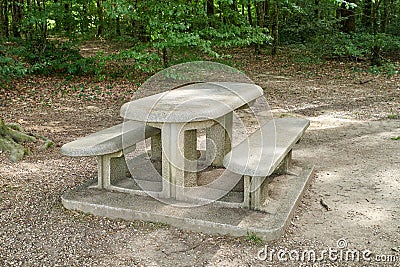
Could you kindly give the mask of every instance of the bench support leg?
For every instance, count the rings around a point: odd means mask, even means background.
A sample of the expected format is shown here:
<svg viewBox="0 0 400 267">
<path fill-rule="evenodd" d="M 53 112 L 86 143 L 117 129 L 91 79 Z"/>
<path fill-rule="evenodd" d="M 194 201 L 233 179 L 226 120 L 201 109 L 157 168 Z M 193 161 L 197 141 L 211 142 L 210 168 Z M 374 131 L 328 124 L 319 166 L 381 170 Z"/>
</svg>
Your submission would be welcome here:
<svg viewBox="0 0 400 267">
<path fill-rule="evenodd" d="M 223 161 L 224 157 L 231 149 L 232 126 L 233 122 L 233 113 L 231 112 L 226 115 L 218 119 L 216 124 L 206 129 L 206 156 L 207 162 L 211 162 L 211 166 L 218 167 L 223 167 Z"/>
<path fill-rule="evenodd" d="M 151 137 L 151 160 L 158 161 L 162 160 L 162 150 L 161 137 L 161 133 L 160 133 Z"/>
<path fill-rule="evenodd" d="M 250 208 L 251 206 L 251 199 L 250 201 L 251 195 L 251 183 L 252 177 L 250 176 L 245 175 L 243 178 L 244 180 L 244 188 L 243 192 L 244 196 L 243 201 L 243 206 L 246 208 Z"/>
<path fill-rule="evenodd" d="M 129 170 L 126 164 L 125 158 L 122 151 L 120 151 L 115 153 L 101 156 L 98 156 L 98 183 L 95 187 L 100 189 L 104 188 L 107 189 L 111 185 L 121 179 L 126 177 Z"/>
<path fill-rule="evenodd" d="M 249 190 L 250 188 L 247 198 L 245 193 L 245 199 L 248 198 L 250 202 L 250 208 L 256 210 L 261 210 L 268 198 L 268 177 L 262 177 L 256 176 L 254 177 L 249 177 L 250 182 L 248 185 Z"/>
<path fill-rule="evenodd" d="M 278 168 L 274 173 L 281 174 L 290 174 L 289 170 L 291 166 L 292 158 L 292 150 L 290 150 L 283 160 L 279 167 Z"/>
</svg>

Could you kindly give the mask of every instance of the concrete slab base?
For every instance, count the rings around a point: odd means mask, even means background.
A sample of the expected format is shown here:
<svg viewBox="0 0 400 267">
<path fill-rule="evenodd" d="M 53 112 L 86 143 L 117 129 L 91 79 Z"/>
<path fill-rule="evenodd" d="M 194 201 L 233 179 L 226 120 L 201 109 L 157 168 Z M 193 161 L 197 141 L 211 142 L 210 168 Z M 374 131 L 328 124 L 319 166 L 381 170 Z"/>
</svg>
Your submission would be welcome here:
<svg viewBox="0 0 400 267">
<path fill-rule="evenodd" d="M 298 175 L 280 175 L 270 177 L 271 181 L 268 185 L 269 197 L 261 211 L 250 210 L 245 208 L 234 208 L 211 203 L 206 205 L 186 208 L 166 204 L 149 196 L 99 189 L 91 187 L 98 181 L 92 180 L 65 193 L 62 197 L 62 203 L 66 209 L 76 210 L 100 216 L 130 220 L 140 220 L 165 223 L 180 228 L 207 233 L 238 236 L 253 234 L 265 240 L 271 240 L 279 238 L 284 232 L 286 227 L 290 221 L 294 210 L 299 202 L 310 180 L 313 170 L 313 166 L 302 164 L 297 164 L 290 171 Z"/>
</svg>

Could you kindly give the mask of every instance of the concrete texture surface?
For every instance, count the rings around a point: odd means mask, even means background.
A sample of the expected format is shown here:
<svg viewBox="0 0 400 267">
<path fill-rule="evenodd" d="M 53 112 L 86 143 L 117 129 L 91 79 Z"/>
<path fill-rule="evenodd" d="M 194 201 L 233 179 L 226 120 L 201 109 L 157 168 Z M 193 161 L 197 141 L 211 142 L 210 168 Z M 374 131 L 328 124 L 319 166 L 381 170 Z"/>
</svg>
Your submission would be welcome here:
<svg viewBox="0 0 400 267">
<path fill-rule="evenodd" d="M 268 176 L 272 174 L 294 146 L 301 138 L 308 127 L 310 123 L 307 119 L 297 118 L 281 118 L 268 122 L 241 143 L 232 149 L 225 157 L 224 162 L 224 166 L 228 169 L 233 172 L 251 176 Z"/>
<path fill-rule="evenodd" d="M 236 236 L 255 235 L 266 240 L 276 239 L 282 235 L 291 218 L 292 214 L 309 182 L 313 170 L 312 166 L 298 164 L 291 170 L 299 175 L 287 175 L 273 176 L 268 184 L 273 190 L 269 196 L 269 200 L 265 205 L 262 211 L 258 211 L 241 208 L 232 208 L 219 205 L 218 202 L 200 206 L 187 208 L 179 207 L 172 204 L 166 204 L 149 196 L 104 190 L 90 187 L 97 182 L 93 180 L 66 193 L 62 197 L 62 202 L 65 208 L 101 216 L 131 220 L 140 220 L 164 223 L 177 227 L 194 231 L 232 235 Z"/>
<path fill-rule="evenodd" d="M 135 144 L 147 138 L 157 134 L 160 130 L 146 125 L 142 122 L 130 121 L 125 122 L 114 126 L 91 134 L 87 136 L 79 138 L 76 140 L 63 145 L 61 148 L 61 153 L 67 156 L 97 156 L 114 153 L 130 147 L 134 148 Z"/>
<path fill-rule="evenodd" d="M 120 114 L 124 118 L 129 120 L 142 121 L 157 123 L 182 123 L 198 121 L 203 121 L 206 119 L 217 119 L 225 115 L 230 112 L 248 104 L 259 97 L 263 96 L 263 90 L 258 85 L 247 83 L 216 82 L 214 83 L 198 83 L 192 84 L 172 90 L 142 98 L 126 103 L 121 107 Z"/>
</svg>

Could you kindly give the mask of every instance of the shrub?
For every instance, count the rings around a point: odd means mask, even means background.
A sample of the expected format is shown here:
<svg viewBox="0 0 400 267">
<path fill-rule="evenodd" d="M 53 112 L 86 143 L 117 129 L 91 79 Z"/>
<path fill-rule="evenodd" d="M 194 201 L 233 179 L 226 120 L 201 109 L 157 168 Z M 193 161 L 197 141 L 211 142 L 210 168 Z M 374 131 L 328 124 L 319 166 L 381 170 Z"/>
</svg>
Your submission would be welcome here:
<svg viewBox="0 0 400 267">
<path fill-rule="evenodd" d="M 337 33 L 316 36 L 313 41 L 307 44 L 309 48 L 321 57 L 328 58 L 335 58 L 353 60 L 357 61 L 362 60 L 370 60 L 373 47 L 379 47 L 381 53 L 395 51 L 400 48 L 400 41 L 396 38 L 390 35 L 382 34 L 374 35 L 366 33 L 362 33 L 348 34 L 340 32 L 335 32 Z"/>
<path fill-rule="evenodd" d="M 92 58 L 85 58 L 81 56 L 79 50 L 69 42 L 59 42 L 53 41 L 44 43 L 37 41 L 29 41 L 23 48 L 18 56 L 23 57 L 30 66 L 31 73 L 40 74 L 66 73 L 76 75 L 91 74 L 95 73 L 97 68 L 96 61 Z"/>
</svg>

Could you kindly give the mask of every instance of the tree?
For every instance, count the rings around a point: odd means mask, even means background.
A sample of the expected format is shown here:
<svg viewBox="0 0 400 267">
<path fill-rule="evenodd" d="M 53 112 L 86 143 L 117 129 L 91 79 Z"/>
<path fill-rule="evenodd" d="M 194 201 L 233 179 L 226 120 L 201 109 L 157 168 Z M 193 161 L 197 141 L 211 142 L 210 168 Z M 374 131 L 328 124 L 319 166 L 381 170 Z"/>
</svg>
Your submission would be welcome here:
<svg viewBox="0 0 400 267">
<path fill-rule="evenodd" d="M 97 9 L 97 16 L 98 21 L 97 26 L 97 35 L 98 37 L 102 36 L 103 32 L 104 23 L 103 10 L 102 0 L 98 0 L 96 1 Z"/>
<path fill-rule="evenodd" d="M 273 45 L 271 54 L 274 55 L 278 54 L 277 53 L 279 42 L 279 33 L 278 29 L 279 25 L 279 17 L 278 0 L 275 0 L 273 4 L 273 18 L 272 29 L 273 41 Z"/>
<path fill-rule="evenodd" d="M 346 33 L 352 33 L 355 31 L 356 27 L 356 22 L 355 9 L 354 5 L 350 4 L 354 4 L 354 0 L 351 0 L 351 1 L 344 3 L 341 4 L 340 11 L 340 15 L 342 19 L 342 26 L 341 30 Z"/>
<path fill-rule="evenodd" d="M 211 16 L 215 14 L 214 1 L 215 0 L 206 0 L 206 8 L 207 16 Z"/>
<path fill-rule="evenodd" d="M 12 10 L 12 22 L 11 26 L 13 34 L 13 36 L 18 38 L 22 37 L 21 34 L 21 23 L 23 19 L 24 13 L 24 4 L 23 0 L 13 0 L 11 4 Z"/>
<path fill-rule="evenodd" d="M 0 38 L 3 37 L 9 38 L 9 12 L 8 10 L 9 4 L 8 0 L 4 0 L 0 2 Z"/>
</svg>

